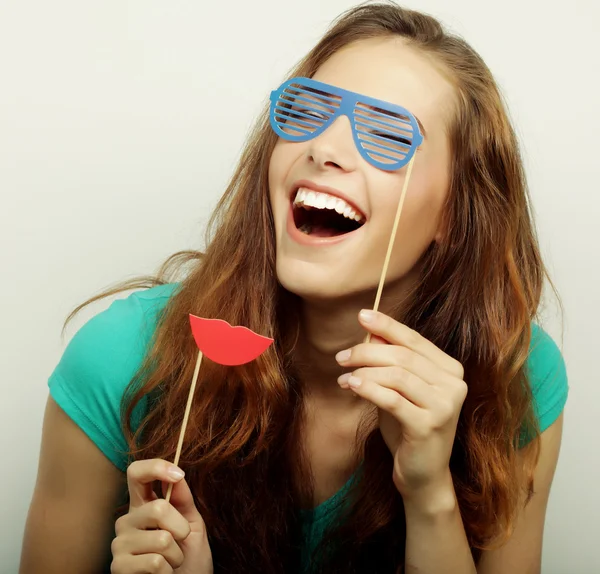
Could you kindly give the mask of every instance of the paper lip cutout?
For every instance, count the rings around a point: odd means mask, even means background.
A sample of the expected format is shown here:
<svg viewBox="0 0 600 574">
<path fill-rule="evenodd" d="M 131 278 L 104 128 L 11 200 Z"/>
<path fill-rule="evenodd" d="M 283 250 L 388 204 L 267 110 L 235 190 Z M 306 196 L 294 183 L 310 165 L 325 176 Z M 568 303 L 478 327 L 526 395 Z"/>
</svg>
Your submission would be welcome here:
<svg viewBox="0 0 600 574">
<path fill-rule="evenodd" d="M 232 326 L 227 321 L 219 319 L 207 319 L 190 314 L 189 318 L 193 336 L 199 349 L 206 357 L 219 364 L 229 366 L 243 365 L 255 359 L 267 350 L 275 340 L 261 335 L 243 326 Z"/>
</svg>

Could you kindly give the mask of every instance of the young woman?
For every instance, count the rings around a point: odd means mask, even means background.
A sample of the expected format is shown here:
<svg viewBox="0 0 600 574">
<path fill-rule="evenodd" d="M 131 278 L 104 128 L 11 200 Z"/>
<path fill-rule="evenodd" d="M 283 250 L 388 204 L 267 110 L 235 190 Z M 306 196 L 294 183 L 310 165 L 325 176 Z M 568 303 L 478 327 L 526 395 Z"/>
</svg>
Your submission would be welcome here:
<svg viewBox="0 0 600 574">
<path fill-rule="evenodd" d="M 86 324 L 72 340 L 51 378 L 38 477 L 24 540 L 21 574 L 80 574 L 110 568 L 114 574 L 280 572 L 467 574 L 539 573 L 545 510 L 558 455 L 567 384 L 563 361 L 555 343 L 534 323 L 545 274 L 533 228 L 517 141 L 491 73 L 469 44 L 449 34 L 431 17 L 390 4 L 361 6 L 343 14 L 273 96 L 271 106 L 252 133 L 239 165 L 217 210 L 207 252 L 175 255 L 153 280 L 130 283 L 127 288 L 148 287 L 117 301 Z M 259 359 L 242 367 L 225 367 L 204 361 L 180 465 L 186 475 L 172 464 L 197 350 L 188 325 L 188 314 L 224 319 L 275 339 L 274 345 Z M 398 200 L 410 165 L 412 172 L 379 313 L 371 312 Z M 169 483 L 175 484 L 170 504 L 161 495 Z"/>
</svg>

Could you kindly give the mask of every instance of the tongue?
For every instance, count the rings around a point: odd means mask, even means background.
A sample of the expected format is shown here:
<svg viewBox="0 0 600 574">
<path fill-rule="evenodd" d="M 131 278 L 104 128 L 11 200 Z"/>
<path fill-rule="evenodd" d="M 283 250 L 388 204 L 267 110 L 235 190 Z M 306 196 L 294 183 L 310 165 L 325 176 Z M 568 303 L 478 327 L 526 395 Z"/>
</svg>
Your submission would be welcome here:
<svg viewBox="0 0 600 574">
<path fill-rule="evenodd" d="M 343 233 L 339 230 L 329 227 L 322 225 L 316 224 L 308 228 L 305 232 L 312 236 L 319 237 L 331 237 L 339 235 Z"/>
</svg>

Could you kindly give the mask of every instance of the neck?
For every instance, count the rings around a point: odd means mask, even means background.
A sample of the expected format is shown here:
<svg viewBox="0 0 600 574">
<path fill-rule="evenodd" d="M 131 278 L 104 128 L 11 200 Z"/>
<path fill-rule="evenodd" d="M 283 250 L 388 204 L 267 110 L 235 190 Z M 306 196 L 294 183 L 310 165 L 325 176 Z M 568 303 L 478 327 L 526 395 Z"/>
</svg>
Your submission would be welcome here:
<svg viewBox="0 0 600 574">
<path fill-rule="evenodd" d="M 297 357 L 301 375 L 310 394 L 326 400 L 332 400 L 352 403 L 356 402 L 357 397 L 352 393 L 340 388 L 337 383 L 337 378 L 345 371 L 335 360 L 336 353 L 362 342 L 367 332 L 359 323 L 358 316 L 360 309 L 373 309 L 374 295 L 371 291 L 363 294 L 342 300 L 331 301 L 311 300 L 302 300 L 300 338 L 298 344 Z M 384 312 L 390 308 L 390 301 L 382 300 L 380 310 Z"/>
</svg>

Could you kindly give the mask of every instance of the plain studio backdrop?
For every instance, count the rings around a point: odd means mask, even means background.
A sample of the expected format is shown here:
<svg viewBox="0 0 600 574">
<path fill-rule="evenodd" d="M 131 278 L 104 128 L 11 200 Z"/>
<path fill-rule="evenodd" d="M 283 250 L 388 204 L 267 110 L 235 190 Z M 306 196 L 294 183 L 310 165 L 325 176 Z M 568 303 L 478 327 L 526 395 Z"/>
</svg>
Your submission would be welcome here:
<svg viewBox="0 0 600 574">
<path fill-rule="evenodd" d="M 290 67 L 312 47 L 335 16 L 355 3 L 348 0 L 329 0 L 228 2 L 104 0 L 100 2 L 0 0 L 0 206 L 1 402 L 0 574 L 17 573 L 24 522 L 35 480 L 47 379 L 70 338 L 85 320 L 108 305 L 108 300 L 85 310 L 70 327 L 64 339 L 59 336 L 64 318 L 75 305 L 116 281 L 154 271 L 167 255 L 184 248 L 201 248 L 205 223 L 233 170 L 247 131 L 273 88 L 277 87 Z M 410 0 L 406 5 L 436 15 L 454 31 L 466 37 L 491 67 L 504 93 L 521 139 L 542 250 L 565 307 L 563 325 L 554 304 L 547 304 L 543 324 L 564 349 L 571 389 L 566 411 L 563 447 L 546 518 L 543 574 L 590 574 L 600 571 L 599 535 L 600 487 L 598 340 L 600 281 L 597 232 L 600 209 L 598 40 L 596 29 L 600 10 L 595 0 L 562 2 L 511 0 L 493 2 L 486 0 Z"/>
</svg>

